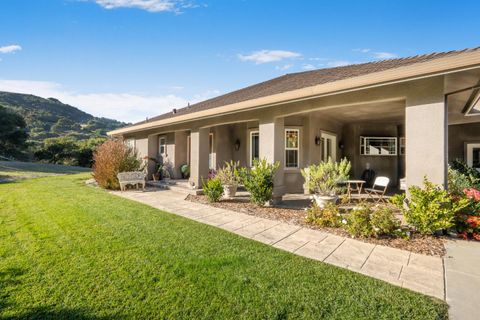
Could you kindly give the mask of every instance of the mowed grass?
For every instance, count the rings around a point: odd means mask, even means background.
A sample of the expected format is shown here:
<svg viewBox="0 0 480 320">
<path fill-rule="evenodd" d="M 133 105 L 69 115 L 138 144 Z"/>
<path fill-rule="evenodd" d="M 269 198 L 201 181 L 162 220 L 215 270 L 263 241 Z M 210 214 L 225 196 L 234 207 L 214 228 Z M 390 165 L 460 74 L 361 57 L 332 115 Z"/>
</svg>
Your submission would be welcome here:
<svg viewBox="0 0 480 320">
<path fill-rule="evenodd" d="M 31 162 L 9 161 L 0 161 L 0 182 L 8 182 L 21 179 L 26 179 L 43 177 L 84 172 L 91 171 L 87 168 L 50 164 L 36 163 Z"/>
<path fill-rule="evenodd" d="M 259 243 L 134 202 L 111 195 L 102 190 L 83 185 L 89 174 L 81 174 L 19 181 L 0 185 L 0 317 L 4 319 L 132 319 L 405 319 L 446 319 L 447 308 L 444 302 L 342 269 L 287 253 Z"/>
</svg>

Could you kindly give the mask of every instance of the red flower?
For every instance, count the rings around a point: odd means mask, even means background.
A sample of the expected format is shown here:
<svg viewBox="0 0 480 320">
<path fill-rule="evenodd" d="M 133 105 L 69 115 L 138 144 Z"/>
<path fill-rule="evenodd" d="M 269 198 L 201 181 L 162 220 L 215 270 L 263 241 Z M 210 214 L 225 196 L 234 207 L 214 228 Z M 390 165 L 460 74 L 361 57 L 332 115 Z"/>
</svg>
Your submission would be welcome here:
<svg viewBox="0 0 480 320">
<path fill-rule="evenodd" d="M 478 233 L 473 233 L 473 239 L 477 240 L 475 241 L 480 241 L 480 234 Z"/>
<path fill-rule="evenodd" d="M 476 227 L 480 225 L 480 217 L 474 216 L 468 216 L 466 220 L 466 221 L 471 227 L 472 228 L 478 228 Z"/>
<path fill-rule="evenodd" d="M 474 188 L 467 188 L 463 190 L 464 193 L 468 198 L 473 199 L 476 201 L 480 201 L 480 191 Z"/>
<path fill-rule="evenodd" d="M 468 237 L 466 232 L 461 232 L 463 233 L 458 233 L 458 237 L 464 240 L 468 240 Z"/>
</svg>

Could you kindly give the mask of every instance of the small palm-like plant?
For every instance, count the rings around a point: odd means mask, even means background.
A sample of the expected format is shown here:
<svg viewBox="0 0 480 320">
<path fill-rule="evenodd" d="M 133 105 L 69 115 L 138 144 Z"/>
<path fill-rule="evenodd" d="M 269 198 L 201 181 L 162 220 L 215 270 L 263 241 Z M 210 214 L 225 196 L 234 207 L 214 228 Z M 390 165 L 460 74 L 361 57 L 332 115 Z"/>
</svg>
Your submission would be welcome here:
<svg viewBox="0 0 480 320">
<path fill-rule="evenodd" d="M 340 183 L 348 179 L 351 167 L 351 163 L 345 158 L 338 162 L 334 162 L 330 157 L 327 161 L 323 161 L 316 165 L 312 165 L 307 168 L 309 170 L 302 170 L 302 174 L 306 180 L 308 188 L 320 195 L 325 196 L 336 196 L 342 189 Z"/>
</svg>

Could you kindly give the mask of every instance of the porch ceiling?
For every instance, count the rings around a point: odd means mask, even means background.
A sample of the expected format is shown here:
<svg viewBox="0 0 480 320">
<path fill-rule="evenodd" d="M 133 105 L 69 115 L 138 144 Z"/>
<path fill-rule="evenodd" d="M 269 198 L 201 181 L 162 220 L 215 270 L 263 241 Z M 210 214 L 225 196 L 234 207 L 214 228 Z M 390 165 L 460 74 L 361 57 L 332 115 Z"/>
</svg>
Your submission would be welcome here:
<svg viewBox="0 0 480 320">
<path fill-rule="evenodd" d="M 326 117 L 341 123 L 376 122 L 374 123 L 383 122 L 403 122 L 405 118 L 405 100 L 400 100 L 398 101 L 394 101 L 378 103 L 372 103 L 361 105 L 349 106 L 320 110 L 313 112 L 313 116 Z"/>
<path fill-rule="evenodd" d="M 466 104 L 469 100 L 474 90 L 467 90 L 455 94 L 449 95 L 447 99 L 449 124 L 460 124 L 465 123 L 480 122 L 480 115 L 476 115 L 466 116 L 463 114 L 463 110 Z M 453 92 L 478 85 L 480 80 L 480 70 L 471 70 L 462 72 L 446 75 L 445 80 L 445 93 Z"/>
</svg>

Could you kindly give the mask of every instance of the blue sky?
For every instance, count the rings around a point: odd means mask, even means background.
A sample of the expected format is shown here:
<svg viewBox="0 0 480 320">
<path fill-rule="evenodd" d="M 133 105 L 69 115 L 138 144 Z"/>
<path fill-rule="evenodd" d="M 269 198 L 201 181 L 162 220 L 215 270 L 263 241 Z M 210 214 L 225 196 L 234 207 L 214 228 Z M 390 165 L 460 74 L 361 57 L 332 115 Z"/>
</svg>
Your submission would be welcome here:
<svg viewBox="0 0 480 320">
<path fill-rule="evenodd" d="M 351 1 L 247 0 L 0 0 L 0 90 L 30 93 L 46 97 L 53 96 L 95 115 L 114 118 L 125 121 L 137 121 L 201 100 L 291 72 L 439 51 L 444 51 L 479 46 L 479 21 L 480 1 Z"/>
</svg>

